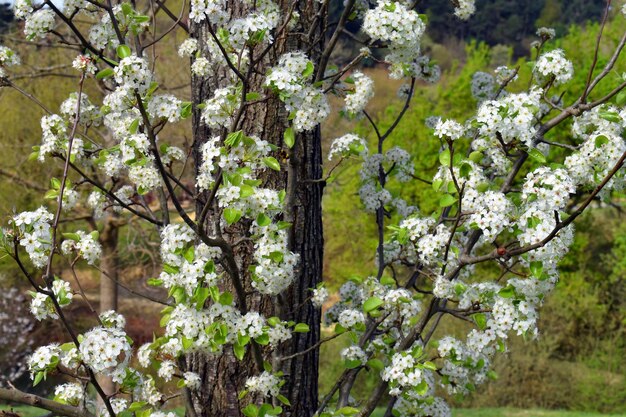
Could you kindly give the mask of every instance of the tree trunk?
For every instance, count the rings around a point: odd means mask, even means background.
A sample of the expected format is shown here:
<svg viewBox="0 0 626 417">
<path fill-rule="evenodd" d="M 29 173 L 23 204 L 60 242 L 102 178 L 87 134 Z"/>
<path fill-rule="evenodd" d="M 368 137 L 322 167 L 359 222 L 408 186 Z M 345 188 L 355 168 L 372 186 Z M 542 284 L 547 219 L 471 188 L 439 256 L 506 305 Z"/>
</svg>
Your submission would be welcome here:
<svg viewBox="0 0 626 417">
<path fill-rule="evenodd" d="M 237 247 L 236 254 L 247 294 L 246 301 L 249 309 L 259 311 L 267 317 L 278 316 L 285 320 L 307 323 L 310 329 L 309 333 L 294 333 L 292 339 L 282 344 L 275 354 L 274 359 L 304 350 L 319 341 L 321 312 L 305 299 L 321 280 L 322 274 L 323 242 L 321 209 L 322 184 L 319 180 L 322 174 L 321 140 L 319 128 L 305 134 L 299 134 L 287 162 L 284 156 L 274 155 L 283 165 L 280 173 L 270 172 L 264 180 L 264 187 L 293 190 L 290 207 L 285 208 L 285 219 L 292 222 L 291 250 L 301 255 L 298 276 L 290 288 L 278 297 L 262 297 L 254 293 L 248 273 L 253 247 L 242 244 Z M 244 389 L 247 378 L 259 373 L 249 348 L 243 361 L 236 361 L 229 346 L 220 355 L 190 354 L 186 359 L 186 368 L 198 373 L 202 379 L 202 387 L 193 397 L 194 410 L 188 410 L 188 415 L 196 413 L 198 417 L 238 417 L 245 403 L 238 400 L 238 394 Z M 308 353 L 283 362 L 274 361 L 285 374 L 286 383 L 282 392 L 290 401 L 292 407 L 284 407 L 286 416 L 311 417 L 318 407 L 318 371 L 319 351 L 315 349 Z M 247 107 L 243 125 L 245 134 L 257 136 L 286 150 L 282 142 L 283 134 L 288 125 L 287 114 L 282 103 L 275 97 L 264 104 Z M 221 133 L 212 130 L 200 120 L 200 110 L 195 106 L 211 97 L 215 89 L 225 85 L 227 68 L 211 77 L 201 78 L 192 75 L 193 126 L 194 154 L 197 169 L 201 161 L 200 148 L 206 140 Z M 288 51 L 307 50 L 314 63 L 319 56 L 325 40 L 319 30 L 312 31 L 319 43 L 310 46 L 311 39 L 304 39 L 300 36 L 284 36 L 274 40 L 275 48 L 268 55 L 265 64 L 268 68 L 276 63 L 279 56 Z M 319 3 L 315 0 L 300 1 L 295 9 L 300 15 L 299 24 L 293 31 L 308 32 Z M 191 25 L 191 36 L 202 42 L 208 34 L 207 23 Z M 246 1 L 231 1 L 226 9 L 235 17 L 246 13 Z M 220 210 L 215 204 L 207 219 L 207 229 L 210 235 L 219 222 Z M 248 225 L 235 225 L 228 228 L 224 237 L 235 240 L 247 231 Z M 253 76 L 250 91 L 262 92 L 263 74 Z M 281 1 L 280 6 L 285 15 L 292 5 L 292 1 Z M 319 19 L 318 27 L 323 28 L 324 19 Z M 271 361 L 270 355 L 265 353 L 265 361 Z M 232 290 L 227 283 L 225 290 Z"/>
</svg>

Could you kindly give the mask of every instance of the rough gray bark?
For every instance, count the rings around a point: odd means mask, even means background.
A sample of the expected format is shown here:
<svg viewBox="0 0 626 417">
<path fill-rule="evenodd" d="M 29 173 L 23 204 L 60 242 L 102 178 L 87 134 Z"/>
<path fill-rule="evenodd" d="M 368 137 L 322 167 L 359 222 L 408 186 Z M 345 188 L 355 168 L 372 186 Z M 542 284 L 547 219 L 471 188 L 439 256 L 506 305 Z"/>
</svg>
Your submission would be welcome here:
<svg viewBox="0 0 626 417">
<path fill-rule="evenodd" d="M 261 311 L 267 316 L 277 315 L 284 319 L 309 324 L 309 333 L 294 333 L 293 338 L 282 345 L 276 356 L 287 356 L 303 350 L 315 344 L 320 338 L 320 310 L 305 301 L 314 287 L 321 281 L 323 250 L 321 203 L 323 183 L 318 181 L 322 175 L 321 138 L 319 128 L 312 132 L 298 135 L 295 146 L 288 159 L 283 155 L 274 155 L 283 165 L 280 173 L 270 172 L 264 180 L 266 186 L 292 189 L 291 207 L 286 208 L 285 220 L 292 221 L 291 250 L 300 254 L 301 260 L 297 280 L 287 291 L 274 299 L 253 294 L 246 266 L 251 265 L 252 244 L 238 246 L 236 253 L 248 295 L 246 301 L 250 309 Z M 197 353 L 187 356 L 186 367 L 200 374 L 203 382 L 201 391 L 193 396 L 194 409 L 187 412 L 202 417 L 239 416 L 245 403 L 238 400 L 238 393 L 243 390 L 246 378 L 259 373 L 249 348 L 243 361 L 238 362 L 228 346 L 222 354 L 213 356 Z M 290 401 L 292 407 L 285 407 L 285 415 L 302 417 L 314 415 L 318 402 L 318 371 L 319 351 L 315 349 L 308 353 L 280 363 L 287 382 L 283 388 L 283 393 Z M 248 135 L 255 135 L 282 148 L 282 136 L 289 122 L 283 105 L 276 97 L 263 104 L 248 107 L 244 115 L 243 130 Z M 282 53 L 294 50 L 308 50 L 311 58 L 315 63 L 323 43 L 323 36 L 317 36 L 318 44 L 310 45 L 311 40 L 289 34 L 275 40 L 275 47 L 266 58 L 268 67 L 272 65 Z M 224 72 L 218 71 L 215 76 L 207 78 L 192 77 L 192 102 L 198 104 L 211 97 L 214 90 L 224 85 Z M 196 169 L 201 161 L 200 148 L 207 139 L 220 134 L 208 128 L 200 119 L 200 111 L 195 107 L 192 121 Z M 308 32 L 319 3 L 314 0 L 298 2 L 295 9 L 300 15 L 300 26 L 293 31 Z M 215 225 L 221 214 L 216 204 L 208 215 L 207 228 L 210 235 L 216 230 Z M 207 36 L 207 25 L 191 24 L 191 35 L 200 41 Z M 234 240 L 247 230 L 248 225 L 233 225 L 224 237 Z M 235 16 L 245 13 L 245 1 L 231 1 L 227 8 Z M 263 74 L 253 76 L 250 91 L 262 92 Z M 292 1 L 281 1 L 281 7 L 285 15 L 292 5 Z M 312 31 L 313 35 L 320 35 L 324 20 L 318 21 L 319 28 Z M 265 360 L 272 361 L 270 355 L 265 353 Z M 288 181 L 288 171 L 293 179 Z"/>
</svg>

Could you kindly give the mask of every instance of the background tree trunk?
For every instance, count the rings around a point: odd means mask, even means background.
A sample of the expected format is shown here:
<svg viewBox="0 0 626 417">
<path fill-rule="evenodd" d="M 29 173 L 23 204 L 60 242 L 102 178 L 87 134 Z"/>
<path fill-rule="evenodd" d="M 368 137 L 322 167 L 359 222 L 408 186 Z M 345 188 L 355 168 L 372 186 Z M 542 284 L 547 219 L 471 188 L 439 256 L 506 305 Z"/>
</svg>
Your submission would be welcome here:
<svg viewBox="0 0 626 417">
<path fill-rule="evenodd" d="M 322 175 L 321 138 L 319 128 L 305 134 L 299 134 L 288 160 L 282 155 L 274 155 L 283 165 L 280 173 L 271 172 L 266 175 L 264 186 L 292 190 L 291 207 L 285 207 L 285 219 L 293 223 L 290 249 L 301 256 L 295 283 L 279 297 L 262 297 L 253 293 L 248 272 L 253 250 L 252 244 L 238 246 L 236 254 L 248 296 L 246 301 L 250 309 L 260 311 L 268 317 L 275 315 L 285 319 L 309 324 L 310 333 L 294 333 L 292 339 L 282 344 L 275 354 L 274 361 L 285 374 L 286 383 L 282 392 L 290 401 L 292 407 L 285 407 L 285 415 L 302 417 L 314 415 L 318 402 L 318 370 L 319 352 L 315 350 L 282 363 L 276 359 L 305 349 L 319 341 L 321 312 L 306 300 L 322 278 L 323 240 L 321 211 L 322 183 L 317 181 Z M 194 410 L 188 410 L 188 414 L 196 414 L 200 417 L 240 416 L 243 403 L 238 398 L 238 393 L 244 389 L 247 378 L 258 373 L 249 348 L 243 362 L 236 361 L 229 346 L 220 355 L 193 353 L 186 358 L 186 368 L 200 374 L 203 388 L 193 396 Z M 244 117 L 244 131 L 246 135 L 255 135 L 282 148 L 283 131 L 288 127 L 288 115 L 278 98 L 271 98 L 266 104 L 247 107 Z M 213 76 L 204 78 L 192 76 L 193 126 L 194 153 L 196 170 L 201 162 L 201 147 L 208 139 L 221 133 L 210 129 L 200 119 L 201 112 L 195 106 L 211 97 L 216 88 L 223 87 L 228 81 L 225 75 L 229 69 L 224 69 Z M 307 51 L 312 61 L 316 62 L 324 45 L 324 37 L 320 36 L 325 20 L 318 19 L 318 28 L 312 32 L 318 44 L 312 45 L 311 39 L 289 34 L 274 40 L 275 48 L 267 55 L 267 69 L 275 64 L 279 56 L 285 52 L 299 50 Z M 292 32 L 307 33 L 319 6 L 316 0 L 299 1 L 294 10 L 299 13 L 299 24 Z M 207 229 L 210 235 L 219 227 L 220 209 L 215 205 L 208 216 Z M 191 36 L 199 40 L 200 44 L 209 36 L 206 24 L 191 24 Z M 239 0 L 230 2 L 226 9 L 235 16 L 246 14 L 246 2 Z M 247 231 L 249 224 L 236 224 L 227 229 L 234 239 Z M 252 77 L 250 91 L 262 92 L 263 74 Z M 280 4 L 284 16 L 294 2 L 283 0 Z M 265 360 L 271 361 L 271 357 L 265 353 Z M 227 283 L 225 290 L 232 290 Z"/>
</svg>

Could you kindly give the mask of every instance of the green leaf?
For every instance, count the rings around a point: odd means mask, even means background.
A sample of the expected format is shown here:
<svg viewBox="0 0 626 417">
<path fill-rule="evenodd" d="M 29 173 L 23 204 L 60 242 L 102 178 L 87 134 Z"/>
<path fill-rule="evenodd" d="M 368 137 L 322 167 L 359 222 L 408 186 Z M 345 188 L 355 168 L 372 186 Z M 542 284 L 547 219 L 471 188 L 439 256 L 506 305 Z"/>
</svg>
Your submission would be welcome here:
<svg viewBox="0 0 626 417">
<path fill-rule="evenodd" d="M 423 396 L 427 394 L 428 392 L 429 387 L 428 383 L 424 380 L 423 380 L 415 387 L 415 391 L 418 395 Z"/>
<path fill-rule="evenodd" d="M 103 69 L 96 74 L 96 79 L 100 79 L 99 80 L 107 78 L 113 75 L 114 74 L 114 70 L 111 68 L 106 68 L 104 69 Z"/>
<path fill-rule="evenodd" d="M 383 300 L 381 298 L 377 297 L 373 296 L 375 297 L 371 297 L 364 302 L 363 306 L 363 310 L 366 314 L 376 309 L 383 304 Z"/>
<path fill-rule="evenodd" d="M 234 343 L 233 346 L 233 351 L 235 356 L 238 360 L 242 360 L 245 354 L 245 347 L 237 343 Z"/>
<path fill-rule="evenodd" d="M 137 401 L 139 402 L 134 402 L 129 406 L 128 411 L 133 412 L 137 411 L 141 409 L 147 405 L 147 402 L 143 401 Z"/>
<path fill-rule="evenodd" d="M 535 261 L 530 263 L 530 271 L 533 277 L 539 278 L 542 276 L 543 272 L 543 262 L 539 261 Z"/>
<path fill-rule="evenodd" d="M 151 286 L 161 286 L 163 283 L 163 281 L 159 279 L 155 278 L 151 278 L 147 280 L 147 284 Z"/>
<path fill-rule="evenodd" d="M 294 328 L 294 332 L 299 333 L 306 333 L 310 331 L 309 326 L 305 323 L 297 323 Z"/>
<path fill-rule="evenodd" d="M 190 263 L 192 263 L 194 261 L 195 257 L 195 250 L 194 246 L 191 246 L 184 251 L 183 257 Z"/>
<path fill-rule="evenodd" d="M 254 101 L 259 99 L 260 98 L 260 94 L 257 92 L 251 92 L 246 94 L 245 99 L 247 101 Z"/>
<path fill-rule="evenodd" d="M 239 143 L 243 137 L 243 132 L 240 130 L 229 134 L 228 135 L 225 141 L 225 144 L 230 146 L 232 147 L 236 147 Z"/>
<path fill-rule="evenodd" d="M 441 207 L 448 207 L 454 204 L 457 200 L 453 195 L 449 194 L 445 194 L 440 198 L 439 205 Z"/>
<path fill-rule="evenodd" d="M 254 194 L 254 187 L 251 186 L 246 184 L 242 184 L 239 186 L 240 190 L 240 198 L 246 198 Z"/>
<path fill-rule="evenodd" d="M 69 239 L 75 241 L 80 241 L 80 237 L 78 234 L 74 233 L 62 233 L 62 235 L 64 238 Z"/>
<path fill-rule="evenodd" d="M 508 285 L 508 286 L 500 290 L 498 294 L 503 298 L 513 298 L 515 295 L 515 289 L 512 285 Z"/>
<path fill-rule="evenodd" d="M 132 7 L 129 3 L 125 3 L 125 2 L 121 4 L 122 11 L 124 15 L 124 16 L 128 16 L 133 13 L 133 11 Z"/>
<path fill-rule="evenodd" d="M 219 298 L 219 303 L 223 305 L 232 305 L 233 299 L 233 295 L 229 292 L 225 292 L 221 294 Z"/>
<path fill-rule="evenodd" d="M 344 367 L 347 369 L 354 369 L 362 365 L 360 360 L 345 360 L 344 363 Z"/>
<path fill-rule="evenodd" d="M 443 185 L 443 181 L 442 179 L 438 179 L 434 181 L 433 180 L 432 187 L 434 191 L 438 191 L 440 190 L 442 185 Z"/>
<path fill-rule="evenodd" d="M 179 272 L 179 268 L 168 264 L 164 264 L 163 267 L 163 271 L 169 274 L 176 274 Z"/>
<path fill-rule="evenodd" d="M 292 127 L 290 127 L 285 130 L 284 135 L 284 143 L 290 148 L 294 147 L 295 141 L 295 133 Z"/>
<path fill-rule="evenodd" d="M 241 218 L 242 214 L 240 210 L 232 208 L 226 208 L 223 213 L 225 219 L 229 225 L 235 223 Z"/>
<path fill-rule="evenodd" d="M 451 162 L 451 157 L 450 151 L 449 149 L 445 149 L 439 155 L 439 159 L 440 163 L 444 166 L 449 167 Z"/>
<path fill-rule="evenodd" d="M 264 157 L 263 160 L 264 164 L 273 170 L 278 171 L 280 171 L 280 165 L 278 161 L 273 157 Z"/>
<path fill-rule="evenodd" d="M 265 333 L 255 338 L 255 340 L 259 345 L 263 345 L 264 346 L 269 344 L 270 339 L 268 334 Z"/>
<path fill-rule="evenodd" d="M 181 105 L 181 118 L 184 119 L 185 119 L 191 116 L 192 112 L 192 103 L 190 102 L 183 102 Z"/>
<path fill-rule="evenodd" d="M 219 288 L 216 286 L 212 286 L 210 287 L 209 288 L 209 292 L 212 300 L 216 302 L 218 302 L 220 298 L 221 295 L 220 294 Z"/>
<path fill-rule="evenodd" d="M 472 170 L 472 166 L 468 163 L 463 163 L 460 168 L 459 173 L 459 175 L 463 178 L 469 178 L 469 174 L 470 174 Z"/>
<path fill-rule="evenodd" d="M 273 251 L 275 252 L 272 252 L 268 255 L 265 257 L 271 259 L 272 261 L 276 263 L 280 263 L 284 260 L 284 256 L 283 252 L 277 251 Z"/>
<path fill-rule="evenodd" d="M 391 277 L 386 275 L 381 278 L 380 283 L 385 286 L 394 286 L 396 285 L 396 281 Z M 405 230 L 407 229 L 402 229 Z"/>
<path fill-rule="evenodd" d="M 360 413 L 359 412 L 359 410 L 353 407 L 343 407 L 338 410 L 337 409 L 337 414 L 339 414 L 349 416 Z"/>
<path fill-rule="evenodd" d="M 626 104 L 626 90 L 622 91 L 616 96 L 616 103 L 618 106 L 622 106 Z"/>
<path fill-rule="evenodd" d="M 308 61 L 305 69 L 302 74 L 303 79 L 304 78 L 307 78 L 313 74 L 314 70 L 314 66 L 312 62 L 310 61 Z"/>
<path fill-rule="evenodd" d="M 119 45 L 116 50 L 117 54 L 117 56 L 121 59 L 123 59 L 130 56 L 131 54 L 131 50 L 127 45 L 123 44 L 121 45 Z"/>
<path fill-rule="evenodd" d="M 245 407 L 242 411 L 243 414 L 247 417 L 257 417 L 258 413 L 258 409 L 256 405 L 254 404 L 249 404 L 249 405 Z"/>
<path fill-rule="evenodd" d="M 263 227 L 267 226 L 271 224 L 271 218 L 269 217 L 264 213 L 259 213 L 259 214 L 256 219 L 257 224 L 262 227 Z"/>
<path fill-rule="evenodd" d="M 150 17 L 145 15 L 134 15 L 132 19 L 137 23 L 143 23 L 148 22 L 150 21 Z"/>
<path fill-rule="evenodd" d="M 605 144 L 609 142 L 609 139 L 604 135 L 598 135 L 595 139 L 595 148 L 599 148 L 603 146 Z"/>
<path fill-rule="evenodd" d="M 367 366 L 368 366 L 372 369 L 378 371 L 382 371 L 384 368 L 384 363 L 379 359 L 371 359 L 367 362 Z"/>
<path fill-rule="evenodd" d="M 604 112 L 599 112 L 599 117 L 605 120 L 616 123 L 621 123 L 622 120 L 618 113 L 614 112 L 610 112 L 602 111 Z"/>
<path fill-rule="evenodd" d="M 538 162 L 543 164 L 547 162 L 546 157 L 536 148 L 532 148 L 528 150 L 528 154 L 530 157 Z"/>
<path fill-rule="evenodd" d="M 164 314 L 160 320 L 160 327 L 165 327 L 169 321 L 171 317 L 171 315 L 169 314 Z"/>
<path fill-rule="evenodd" d="M 201 310 L 210 293 L 208 288 L 206 287 L 201 287 L 197 288 L 194 295 L 196 299 L 196 306 L 197 310 Z"/>
<path fill-rule="evenodd" d="M 281 403 L 287 406 L 291 406 L 290 401 L 284 396 L 280 394 L 279 393 L 276 397 Z"/>
<path fill-rule="evenodd" d="M 44 378 L 45 374 L 45 372 L 41 371 L 36 374 L 33 382 L 33 386 L 35 386 L 39 384 Z"/>
<path fill-rule="evenodd" d="M 423 363 L 423 367 L 426 369 L 432 370 L 433 371 L 437 371 L 437 366 L 433 362 L 427 361 Z"/>
<path fill-rule="evenodd" d="M 531 216 L 531 217 L 527 219 L 527 226 L 528 228 L 533 229 L 540 224 L 541 224 L 542 220 L 540 218 L 533 216 Z"/>
<path fill-rule="evenodd" d="M 243 334 L 239 333 L 237 335 L 237 343 L 241 346 L 245 346 L 249 343 L 251 339 L 250 336 L 246 335 L 241 335 Z"/>
<path fill-rule="evenodd" d="M 483 156 L 482 152 L 478 151 L 474 151 L 470 153 L 469 158 L 472 162 L 477 163 L 478 163 L 482 160 Z"/>
<path fill-rule="evenodd" d="M 486 328 L 487 324 L 487 319 L 484 313 L 478 313 L 473 315 L 472 316 L 472 317 L 480 330 L 484 330 Z"/>
</svg>

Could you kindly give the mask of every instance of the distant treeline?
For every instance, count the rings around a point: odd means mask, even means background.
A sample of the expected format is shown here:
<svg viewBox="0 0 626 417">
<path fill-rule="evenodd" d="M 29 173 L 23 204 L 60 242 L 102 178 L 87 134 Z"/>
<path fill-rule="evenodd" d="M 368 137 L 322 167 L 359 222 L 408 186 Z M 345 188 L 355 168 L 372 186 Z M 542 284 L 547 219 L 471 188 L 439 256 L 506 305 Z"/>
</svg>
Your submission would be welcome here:
<svg viewBox="0 0 626 417">
<path fill-rule="evenodd" d="M 498 44 L 514 45 L 514 54 L 519 55 L 525 53 L 528 48 L 528 43 L 524 42 L 529 36 L 533 35 L 538 27 L 546 26 L 554 27 L 559 35 L 563 35 L 567 28 L 573 24 L 580 24 L 587 21 L 600 21 L 607 2 L 598 0 L 476 0 L 477 13 L 466 22 L 461 21 L 453 16 L 453 6 L 451 1 L 431 0 L 423 0 L 419 6 L 427 13 L 429 25 L 429 34 L 435 42 L 442 43 L 446 38 L 453 37 L 483 41 L 492 46 Z"/>
<path fill-rule="evenodd" d="M 501 44 L 512 46 L 516 57 L 526 54 L 529 50 L 530 40 L 538 28 L 543 26 L 556 28 L 558 36 L 563 36 L 570 25 L 579 25 L 587 21 L 599 22 L 607 3 L 603 0 L 476 0 L 477 12 L 467 21 L 462 21 L 455 17 L 453 1 L 447 0 L 420 0 L 418 8 L 419 12 L 428 15 L 428 34 L 434 42 L 442 44 L 453 38 L 468 40 L 473 39 L 484 42 L 491 46 Z M 343 8 L 343 1 L 331 1 L 331 7 L 337 19 Z M 347 28 L 356 33 L 360 27 L 360 22 L 354 22 Z"/>
<path fill-rule="evenodd" d="M 6 3 L 0 3 L 0 33 L 3 33 L 7 29 L 9 25 L 12 21 L 14 17 L 11 4 Z"/>
</svg>

